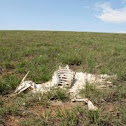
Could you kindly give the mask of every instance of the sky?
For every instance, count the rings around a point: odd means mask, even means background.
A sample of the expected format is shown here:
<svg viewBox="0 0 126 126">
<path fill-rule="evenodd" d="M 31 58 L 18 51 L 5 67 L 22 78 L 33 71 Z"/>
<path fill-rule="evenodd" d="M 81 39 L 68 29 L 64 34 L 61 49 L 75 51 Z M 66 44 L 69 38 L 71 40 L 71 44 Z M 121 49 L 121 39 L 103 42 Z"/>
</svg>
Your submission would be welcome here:
<svg viewBox="0 0 126 126">
<path fill-rule="evenodd" d="M 96 32 L 105 32 L 122 33 L 126 33 L 126 0 L 0 0 L 0 30 L 42 30 L 63 31 L 77 31 Z"/>
</svg>

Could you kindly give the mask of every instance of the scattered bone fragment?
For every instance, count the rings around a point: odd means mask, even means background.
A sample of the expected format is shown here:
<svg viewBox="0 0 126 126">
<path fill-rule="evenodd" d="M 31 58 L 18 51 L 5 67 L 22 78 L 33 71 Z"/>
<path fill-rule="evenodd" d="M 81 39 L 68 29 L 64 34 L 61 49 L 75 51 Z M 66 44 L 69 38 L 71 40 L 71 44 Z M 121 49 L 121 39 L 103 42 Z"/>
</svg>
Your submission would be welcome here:
<svg viewBox="0 0 126 126">
<path fill-rule="evenodd" d="M 90 100 L 87 101 L 88 107 L 88 109 L 91 111 L 97 111 L 99 109 L 94 105 L 93 104 Z"/>
<path fill-rule="evenodd" d="M 94 105 L 93 104 L 90 100 L 87 99 L 89 98 L 85 98 L 77 99 L 76 98 L 71 100 L 73 102 L 86 102 L 88 106 L 88 110 L 93 111 L 97 111 L 99 109 Z"/>
</svg>

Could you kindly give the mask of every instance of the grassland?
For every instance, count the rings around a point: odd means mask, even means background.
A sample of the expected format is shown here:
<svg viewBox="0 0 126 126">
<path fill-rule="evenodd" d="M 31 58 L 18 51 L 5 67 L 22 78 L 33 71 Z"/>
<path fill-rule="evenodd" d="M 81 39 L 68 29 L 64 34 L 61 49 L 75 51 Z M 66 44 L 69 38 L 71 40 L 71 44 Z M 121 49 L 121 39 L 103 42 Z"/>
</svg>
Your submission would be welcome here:
<svg viewBox="0 0 126 126">
<path fill-rule="evenodd" d="M 45 126 L 49 125 L 80 126 L 87 125 L 113 126 L 117 125 L 118 126 L 126 125 L 126 113 L 125 109 L 126 103 L 126 41 L 126 34 L 116 34 L 94 33 L 72 32 L 64 32 L 30 31 L 0 31 L 0 97 L 0 123 L 4 125 L 4 124 L 28 126 L 31 125 L 41 125 Z M 30 96 L 24 96 L 27 94 L 22 94 L 21 96 L 14 98 L 10 98 L 9 95 L 16 87 L 20 82 L 20 81 L 27 71 L 30 71 L 28 78 L 32 80 L 37 83 L 47 82 L 51 77 L 53 73 L 59 65 L 65 65 L 69 64 L 72 69 L 76 71 L 80 71 L 94 73 L 111 74 L 116 74 L 118 77 L 117 81 L 113 81 L 116 88 L 112 90 L 102 91 L 88 85 L 85 90 L 81 91 L 83 95 L 89 97 L 99 108 L 98 112 L 88 112 L 82 103 L 77 104 L 75 103 L 68 103 L 68 99 L 64 92 L 55 92 L 55 94 L 47 95 L 40 101 L 33 97 L 31 100 Z M 65 99 L 67 99 L 65 103 L 60 103 L 55 101 L 55 105 L 51 104 L 50 102 L 51 97 L 49 96 L 54 96 L 55 100 L 60 100 L 64 102 Z M 60 93 L 60 99 L 58 97 Z M 26 105 L 22 105 L 23 102 Z"/>
</svg>

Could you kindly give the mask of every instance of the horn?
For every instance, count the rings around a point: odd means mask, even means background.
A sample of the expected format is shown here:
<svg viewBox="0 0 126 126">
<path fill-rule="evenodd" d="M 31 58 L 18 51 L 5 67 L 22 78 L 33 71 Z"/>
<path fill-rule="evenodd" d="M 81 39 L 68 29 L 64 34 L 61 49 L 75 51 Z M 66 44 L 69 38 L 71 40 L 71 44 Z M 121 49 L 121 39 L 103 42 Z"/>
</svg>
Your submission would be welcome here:
<svg viewBox="0 0 126 126">
<path fill-rule="evenodd" d="M 24 82 L 24 81 L 28 75 L 29 74 L 29 70 L 26 75 L 25 75 L 21 81 L 21 83 Z"/>
</svg>

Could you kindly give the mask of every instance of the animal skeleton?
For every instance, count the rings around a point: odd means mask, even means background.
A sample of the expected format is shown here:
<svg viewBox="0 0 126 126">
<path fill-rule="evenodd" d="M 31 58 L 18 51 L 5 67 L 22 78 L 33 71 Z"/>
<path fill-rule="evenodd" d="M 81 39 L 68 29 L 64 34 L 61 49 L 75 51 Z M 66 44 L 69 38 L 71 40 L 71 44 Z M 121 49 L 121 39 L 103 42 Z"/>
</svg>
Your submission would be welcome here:
<svg viewBox="0 0 126 126">
<path fill-rule="evenodd" d="M 97 110 L 97 107 L 93 105 L 93 104 L 89 99 L 85 98 L 80 98 L 79 93 L 80 90 L 84 88 L 85 88 L 86 83 L 99 84 L 99 86 L 105 86 L 106 83 L 111 83 L 111 82 L 107 80 L 116 76 L 110 76 L 106 74 L 102 75 L 104 74 L 98 75 L 94 75 L 89 73 L 77 72 L 76 73 L 70 69 L 68 65 L 66 65 L 66 67 L 61 68 L 60 65 L 58 70 L 54 72 L 52 79 L 52 80 L 42 84 L 36 84 L 32 81 L 25 81 L 26 78 L 29 72 L 28 72 L 22 80 L 18 87 L 16 88 L 15 93 L 18 94 L 24 91 L 29 88 L 31 88 L 33 93 L 38 93 L 38 92 L 42 94 L 48 92 L 46 91 L 50 91 L 52 87 L 58 88 L 56 87 L 62 88 L 66 88 L 68 89 L 68 93 L 70 93 L 71 99 L 73 101 L 83 101 L 87 103 L 88 105 L 88 109 L 91 110 Z"/>
</svg>

